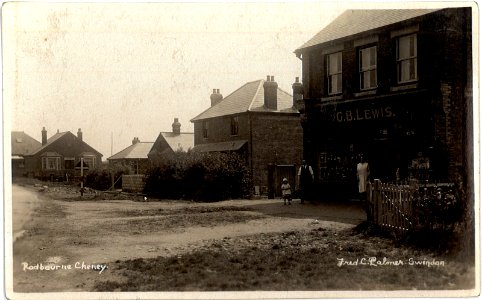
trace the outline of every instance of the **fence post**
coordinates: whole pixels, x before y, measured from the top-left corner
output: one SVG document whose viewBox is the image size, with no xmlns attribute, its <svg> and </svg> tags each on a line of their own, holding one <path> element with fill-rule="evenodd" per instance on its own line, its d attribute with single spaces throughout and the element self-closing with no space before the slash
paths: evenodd
<svg viewBox="0 0 482 300">
<path fill-rule="evenodd" d="M 380 183 L 381 183 L 379 179 L 375 179 L 374 182 L 374 188 L 373 194 L 374 194 L 373 198 L 374 202 L 373 204 L 374 212 L 374 223 L 378 225 L 379 225 L 380 219 L 379 221 L 380 213 L 380 207 L 381 203 L 380 192 Z"/>
</svg>

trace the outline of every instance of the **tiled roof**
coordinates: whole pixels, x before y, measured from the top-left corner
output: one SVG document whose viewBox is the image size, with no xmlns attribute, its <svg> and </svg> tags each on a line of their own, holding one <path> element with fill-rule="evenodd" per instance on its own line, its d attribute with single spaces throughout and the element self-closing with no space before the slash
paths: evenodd
<svg viewBox="0 0 482 300">
<path fill-rule="evenodd" d="M 154 143 L 152 142 L 138 142 L 138 143 L 130 145 L 130 146 L 119 152 L 108 158 L 106 159 L 108 160 L 129 159 L 146 159 L 148 158 L 148 154 L 152 147 Z"/>
<path fill-rule="evenodd" d="M 65 135 L 70 132 L 66 131 L 68 132 L 63 132 L 54 134 L 54 135 L 47 140 L 47 143 L 39 148 L 33 153 L 30 155 L 34 155 L 40 152 L 47 147 L 53 143 L 57 140 Z"/>
<path fill-rule="evenodd" d="M 160 134 L 162 135 L 173 151 L 184 150 L 182 151 L 187 151 L 192 148 L 193 148 L 194 144 L 194 133 L 185 133 L 175 134 L 171 132 L 161 132 Z"/>
<path fill-rule="evenodd" d="M 337 40 L 337 39 L 353 35 L 388 25 L 414 18 L 439 10 L 440 9 L 374 9 L 372 10 L 348 10 L 343 13 L 319 32 L 311 39 L 296 50 L 296 53 L 301 52 L 302 49 L 327 42 Z"/>
<path fill-rule="evenodd" d="M 32 153 L 42 146 L 41 143 L 22 131 L 11 131 L 11 146 L 12 156 L 19 156 L 28 155 Z"/>
<path fill-rule="evenodd" d="M 247 140 L 239 140 L 235 141 L 231 141 L 215 143 L 200 144 L 195 146 L 192 151 L 203 152 L 209 152 L 230 151 L 235 151 L 240 149 L 243 145 L 247 143 Z"/>
<path fill-rule="evenodd" d="M 191 122 L 210 118 L 235 114 L 250 111 L 274 111 L 271 109 L 264 108 L 264 87 L 263 89 L 264 80 L 258 80 L 256 81 L 248 82 L 215 105 L 209 108 L 191 120 Z M 278 87 L 277 95 L 278 97 L 277 108 L 276 112 L 299 112 L 291 107 L 293 102 L 292 96 Z"/>
<path fill-rule="evenodd" d="M 29 155 L 35 155 L 43 151 L 44 149 L 53 144 L 60 139 L 65 136 L 69 134 L 73 136 L 76 140 L 78 137 L 73 134 L 69 131 L 65 131 L 67 132 L 58 132 L 48 139 L 46 144 L 37 149 L 36 151 Z M 87 148 L 88 148 L 92 150 L 92 152 L 102 156 L 103 155 L 83 141 L 81 142 L 87 146 Z"/>
</svg>

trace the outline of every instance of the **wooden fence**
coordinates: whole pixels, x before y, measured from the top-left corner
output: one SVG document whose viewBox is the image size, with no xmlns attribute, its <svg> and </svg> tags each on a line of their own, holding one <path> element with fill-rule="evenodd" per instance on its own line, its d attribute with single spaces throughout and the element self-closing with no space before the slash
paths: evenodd
<svg viewBox="0 0 482 300">
<path fill-rule="evenodd" d="M 368 221 L 372 222 L 385 229 L 399 233 L 405 233 L 412 230 L 416 221 L 414 216 L 416 203 L 415 195 L 416 193 L 416 187 L 411 185 L 404 185 L 383 183 L 379 180 L 375 180 L 374 182 L 368 184 L 368 191 L 367 199 L 368 203 L 367 216 Z"/>
</svg>

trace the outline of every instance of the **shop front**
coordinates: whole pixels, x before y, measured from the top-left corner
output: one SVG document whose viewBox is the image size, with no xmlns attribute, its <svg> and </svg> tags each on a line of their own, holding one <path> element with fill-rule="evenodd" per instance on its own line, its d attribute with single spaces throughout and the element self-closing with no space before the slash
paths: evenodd
<svg viewBox="0 0 482 300">
<path fill-rule="evenodd" d="M 362 155 L 368 161 L 370 170 L 370 180 L 379 179 L 385 182 L 406 180 L 411 178 L 428 179 L 443 176 L 442 172 L 434 172 L 439 167 L 432 163 L 442 161 L 443 146 L 437 145 L 434 121 L 437 117 L 434 113 L 432 98 L 423 93 L 409 93 L 402 95 L 375 97 L 341 102 L 321 103 L 318 116 L 310 123 L 316 129 L 309 131 L 308 144 L 312 146 L 311 158 L 315 167 L 319 193 L 344 198 L 352 198 L 357 197 L 357 187 L 356 166 Z"/>
</svg>

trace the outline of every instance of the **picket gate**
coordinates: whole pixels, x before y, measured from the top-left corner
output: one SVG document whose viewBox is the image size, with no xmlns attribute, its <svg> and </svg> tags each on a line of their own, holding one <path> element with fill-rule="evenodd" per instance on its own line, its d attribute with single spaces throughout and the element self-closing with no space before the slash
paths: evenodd
<svg viewBox="0 0 482 300">
<path fill-rule="evenodd" d="M 372 183 L 368 183 L 368 193 L 367 197 L 368 205 L 367 217 L 369 222 L 372 222 L 385 229 L 398 233 L 405 233 L 413 229 L 415 221 L 414 215 L 416 202 L 415 197 L 416 187 L 409 185 L 403 185 L 387 183 L 383 183 L 379 180 L 376 180 Z"/>
</svg>

